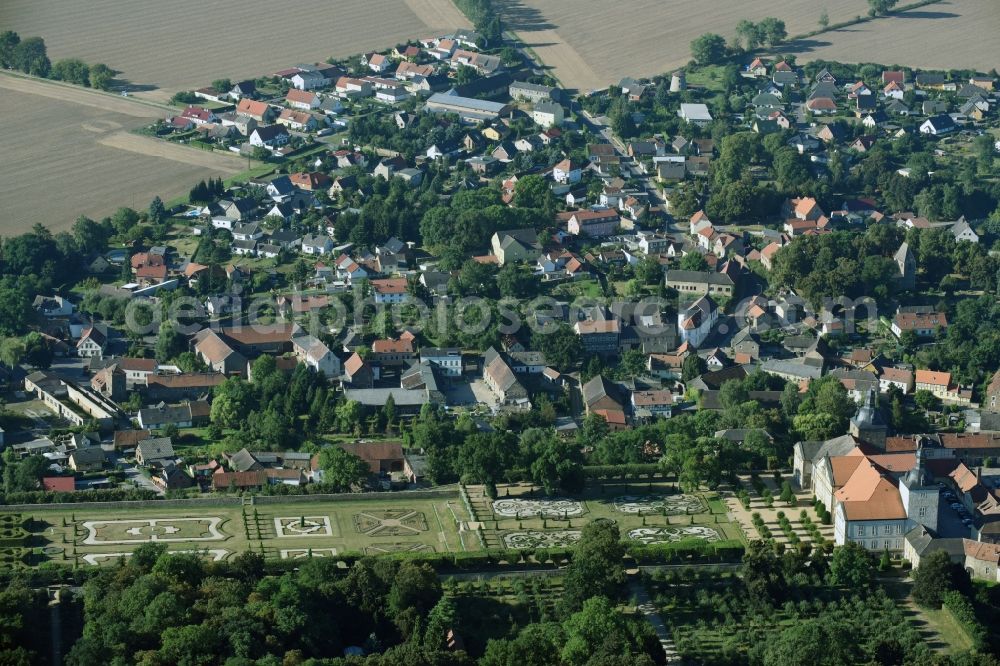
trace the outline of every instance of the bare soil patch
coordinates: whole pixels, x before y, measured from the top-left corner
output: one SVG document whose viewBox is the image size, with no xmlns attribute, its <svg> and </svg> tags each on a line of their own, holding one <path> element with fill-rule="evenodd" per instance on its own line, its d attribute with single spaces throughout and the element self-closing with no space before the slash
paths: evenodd
<svg viewBox="0 0 1000 666">
<path fill-rule="evenodd" d="M 240 157 L 219 152 L 210 152 L 174 144 L 152 138 L 123 131 L 117 131 L 104 135 L 99 141 L 100 145 L 149 156 L 167 159 L 184 164 L 212 169 L 223 174 L 233 174 L 241 172 L 245 163 Z"/>
</svg>

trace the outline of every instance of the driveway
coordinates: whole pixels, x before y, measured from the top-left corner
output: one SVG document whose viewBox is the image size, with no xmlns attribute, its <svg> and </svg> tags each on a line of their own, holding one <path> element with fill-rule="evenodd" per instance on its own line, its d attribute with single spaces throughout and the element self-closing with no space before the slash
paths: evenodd
<svg viewBox="0 0 1000 666">
<path fill-rule="evenodd" d="M 126 476 L 126 483 L 130 482 L 141 489 L 151 490 L 161 495 L 164 494 L 162 489 L 155 484 L 140 471 L 135 465 L 123 469 Z"/>
</svg>

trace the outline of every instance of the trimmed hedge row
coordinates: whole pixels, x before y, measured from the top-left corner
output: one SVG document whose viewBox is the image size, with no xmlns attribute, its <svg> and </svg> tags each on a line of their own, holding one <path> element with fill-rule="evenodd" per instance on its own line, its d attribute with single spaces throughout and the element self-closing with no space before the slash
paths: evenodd
<svg viewBox="0 0 1000 666">
<path fill-rule="evenodd" d="M 640 564 L 666 564 L 693 561 L 708 563 L 740 562 L 745 552 L 745 546 L 738 540 L 726 540 L 713 543 L 698 539 L 689 539 L 672 543 L 647 545 L 635 544 L 626 544 L 626 553 Z"/>
<path fill-rule="evenodd" d="M 973 643 L 973 648 L 978 651 L 986 649 L 988 640 L 988 632 L 986 628 L 977 617 L 973 605 L 962 593 L 953 590 L 945 593 L 942 598 L 942 607 L 949 611 L 962 628 L 969 636 Z"/>
</svg>

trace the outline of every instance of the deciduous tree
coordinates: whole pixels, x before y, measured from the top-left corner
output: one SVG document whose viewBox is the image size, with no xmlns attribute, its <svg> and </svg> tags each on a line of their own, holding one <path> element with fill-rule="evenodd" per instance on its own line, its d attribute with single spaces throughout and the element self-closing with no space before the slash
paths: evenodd
<svg viewBox="0 0 1000 666">
<path fill-rule="evenodd" d="M 576 545 L 574 555 L 565 577 L 565 589 L 562 601 L 564 609 L 574 612 L 583 608 L 586 600 L 595 597 L 603 597 L 613 600 L 619 598 L 625 578 L 622 562 L 624 551 L 617 524 L 608 522 L 591 522 L 584 526 L 580 540 Z"/>
<path fill-rule="evenodd" d="M 726 43 L 724 38 L 718 34 L 706 33 L 692 41 L 690 46 L 692 55 L 700 64 L 710 64 L 719 62 L 726 56 Z"/>
<path fill-rule="evenodd" d="M 339 491 L 349 491 L 354 486 L 364 481 L 371 473 L 367 463 L 357 456 L 337 446 L 333 445 L 322 448 L 319 455 L 319 465 L 323 472 L 323 482 L 334 487 Z"/>
</svg>

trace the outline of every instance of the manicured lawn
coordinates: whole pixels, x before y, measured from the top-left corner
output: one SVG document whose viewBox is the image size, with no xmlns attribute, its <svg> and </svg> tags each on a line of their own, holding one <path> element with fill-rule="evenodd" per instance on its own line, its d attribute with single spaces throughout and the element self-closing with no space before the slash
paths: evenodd
<svg viewBox="0 0 1000 666">
<path fill-rule="evenodd" d="M 583 494 L 570 497 L 546 497 L 540 493 L 530 495 L 530 485 L 515 484 L 499 486 L 497 500 L 490 500 L 477 488 L 469 488 L 470 501 L 477 520 L 484 524 L 484 538 L 488 548 L 516 549 L 541 547 L 560 548 L 573 545 L 583 526 L 596 520 L 611 520 L 618 524 L 623 538 L 649 543 L 674 543 L 693 540 L 724 541 L 742 541 L 742 534 L 738 527 L 727 519 L 725 508 L 714 493 L 676 494 L 666 482 L 638 482 L 591 484 Z"/>
<path fill-rule="evenodd" d="M 576 281 L 562 283 L 552 289 L 552 296 L 599 298 L 603 298 L 603 291 L 600 284 L 595 280 L 580 280 Z"/>
</svg>

